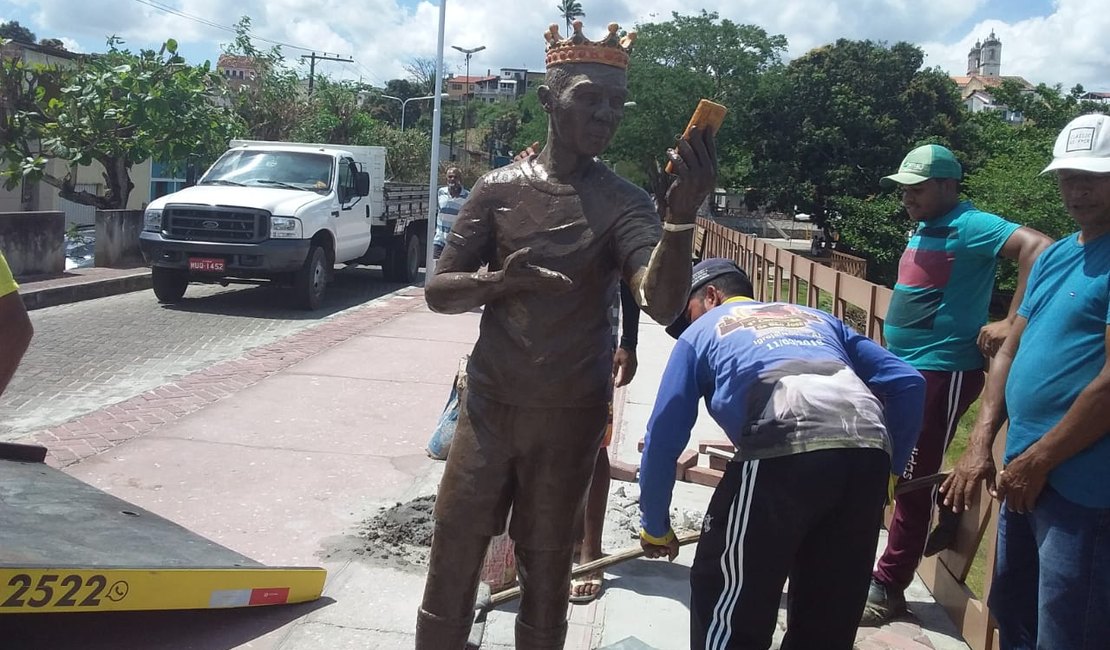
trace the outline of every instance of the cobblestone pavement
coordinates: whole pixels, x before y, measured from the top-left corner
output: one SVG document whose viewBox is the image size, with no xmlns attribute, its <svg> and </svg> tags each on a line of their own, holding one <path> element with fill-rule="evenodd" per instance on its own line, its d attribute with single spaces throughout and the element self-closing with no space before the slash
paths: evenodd
<svg viewBox="0 0 1110 650">
<path fill-rule="evenodd" d="M 378 299 L 405 286 L 385 282 L 377 269 L 353 268 L 337 272 L 322 309 L 311 313 L 293 308 L 288 293 L 276 287 L 190 285 L 184 302 L 173 306 L 159 306 L 150 290 L 31 311 L 35 334 L 32 345 L 14 379 L 0 401 L 0 441 L 10 441 L 37 430 L 53 426 L 125 400 L 193 372 L 211 366 L 320 323 L 345 310 Z"/>
</svg>

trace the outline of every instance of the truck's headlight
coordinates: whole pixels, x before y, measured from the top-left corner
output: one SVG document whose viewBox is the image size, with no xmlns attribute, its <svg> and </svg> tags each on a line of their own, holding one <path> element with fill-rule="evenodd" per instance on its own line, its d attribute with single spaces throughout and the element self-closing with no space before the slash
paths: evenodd
<svg viewBox="0 0 1110 650">
<path fill-rule="evenodd" d="M 161 232 L 162 228 L 162 210 L 158 209 L 147 209 L 144 214 L 144 231 L 153 232 Z"/>
<path fill-rule="evenodd" d="M 281 217 L 271 217 L 270 237 L 276 239 L 280 238 L 285 239 L 301 239 L 301 225 L 299 220 L 295 218 Z"/>
</svg>

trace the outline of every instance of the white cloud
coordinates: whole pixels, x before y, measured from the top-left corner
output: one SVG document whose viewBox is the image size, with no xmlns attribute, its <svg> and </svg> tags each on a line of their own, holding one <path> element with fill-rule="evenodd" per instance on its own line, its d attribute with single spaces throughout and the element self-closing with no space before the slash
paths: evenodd
<svg viewBox="0 0 1110 650">
<path fill-rule="evenodd" d="M 84 51 L 78 41 L 68 37 L 63 37 L 58 40 L 61 40 L 66 50 L 71 52 L 80 53 L 84 52 Z"/>
<path fill-rule="evenodd" d="M 599 37 L 610 20 L 629 27 L 638 22 L 670 19 L 672 10 L 691 15 L 704 8 L 736 22 L 758 24 L 770 33 L 787 35 L 791 57 L 838 38 L 916 42 L 928 52 L 927 64 L 941 66 L 953 74 L 963 74 L 970 45 L 994 29 L 1003 42 L 1003 74 L 1021 75 L 1033 81 L 1060 82 L 1067 88 L 1079 81 L 1091 89 L 1110 90 L 1110 43 L 1103 36 L 1110 31 L 1110 13 L 1102 9 L 1103 0 L 1044 0 L 1044 15 L 1007 23 L 1000 20 L 982 20 L 966 33 L 952 33 L 975 16 L 990 15 L 990 7 L 1011 7 L 998 0 L 934 0 L 926 5 L 917 0 L 793 0 L 784 4 L 760 0 L 592 0 L 584 3 L 587 32 Z M 327 74 L 366 78 L 374 84 L 405 75 L 403 66 L 415 56 L 433 57 L 437 41 L 438 5 L 424 0 L 242 0 L 236 4 L 221 0 L 155 0 L 223 25 L 232 25 L 242 13 L 252 15 L 255 33 L 272 39 L 354 58 L 358 64 L 321 64 Z M 33 29 L 42 36 L 74 39 L 90 52 L 101 48 L 105 35 L 115 32 L 134 46 L 153 46 L 171 36 L 201 57 L 215 58 L 232 34 L 157 10 L 137 0 L 39 0 L 36 4 L 15 0 L 15 6 L 33 13 Z M 551 22 L 562 23 L 553 0 L 447 0 L 445 65 L 449 72 L 462 73 L 463 56 L 449 47 L 486 45 L 486 50 L 472 57 L 471 74 L 507 67 L 542 68 L 542 33 Z M 285 50 L 293 58 L 303 53 L 297 50 Z"/>
<path fill-rule="evenodd" d="M 922 44 L 929 56 L 928 63 L 946 68 L 956 75 L 966 72 L 967 52 L 977 40 L 983 39 L 993 30 L 1002 42 L 1002 75 L 1019 75 L 1034 83 L 1061 84 L 1066 91 L 1079 82 L 1089 90 L 1110 90 L 1110 68 L 1106 63 L 1110 58 L 1110 45 L 1105 36 L 1110 28 L 1110 12 L 1106 12 L 1101 0 L 1058 0 L 1052 14 L 1008 23 L 996 20 L 986 20 L 976 25 L 956 43 L 927 42 Z"/>
</svg>

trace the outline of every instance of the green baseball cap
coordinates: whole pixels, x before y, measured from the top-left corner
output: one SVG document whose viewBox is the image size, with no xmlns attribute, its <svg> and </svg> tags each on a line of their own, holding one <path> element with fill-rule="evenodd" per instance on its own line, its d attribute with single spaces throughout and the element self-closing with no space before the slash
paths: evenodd
<svg viewBox="0 0 1110 650">
<path fill-rule="evenodd" d="M 897 173 L 885 177 L 880 180 L 880 185 L 884 188 L 889 188 L 895 185 L 914 185 L 930 179 L 946 178 L 957 179 L 962 179 L 962 167 L 951 150 L 939 145 L 932 144 L 918 147 L 908 153 L 902 162 Z"/>
</svg>

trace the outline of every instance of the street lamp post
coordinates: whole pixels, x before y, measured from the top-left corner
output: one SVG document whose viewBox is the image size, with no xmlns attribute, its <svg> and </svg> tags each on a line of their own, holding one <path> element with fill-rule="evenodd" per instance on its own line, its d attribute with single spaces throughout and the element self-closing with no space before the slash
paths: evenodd
<svg viewBox="0 0 1110 650">
<path fill-rule="evenodd" d="M 466 69 L 466 93 L 464 99 L 464 151 L 469 157 L 469 144 L 468 140 L 469 126 L 469 109 L 470 87 L 471 82 L 470 75 L 470 60 L 473 54 L 485 49 L 485 45 L 472 48 L 464 48 L 452 45 L 452 48 L 457 50 L 465 55 Z"/>
<path fill-rule="evenodd" d="M 447 0 L 440 0 L 436 52 L 436 75 L 433 93 L 435 94 L 433 106 L 432 127 L 432 143 L 429 168 L 428 197 L 428 213 L 425 242 L 425 281 L 434 274 L 435 264 L 432 244 L 436 229 L 436 217 L 438 210 L 437 196 L 438 192 L 438 174 L 441 145 L 442 100 L 444 71 L 443 58 L 445 35 L 446 11 Z"/>
<path fill-rule="evenodd" d="M 397 97 L 383 94 L 381 97 L 394 100 L 399 102 L 402 104 L 402 108 L 400 124 L 400 131 L 404 131 L 405 118 L 407 105 L 408 101 L 420 100 L 435 99 L 436 95 L 431 95 L 416 97 L 412 97 L 404 99 Z M 440 95 L 441 98 L 446 98 L 449 96 L 445 93 Z"/>
</svg>

